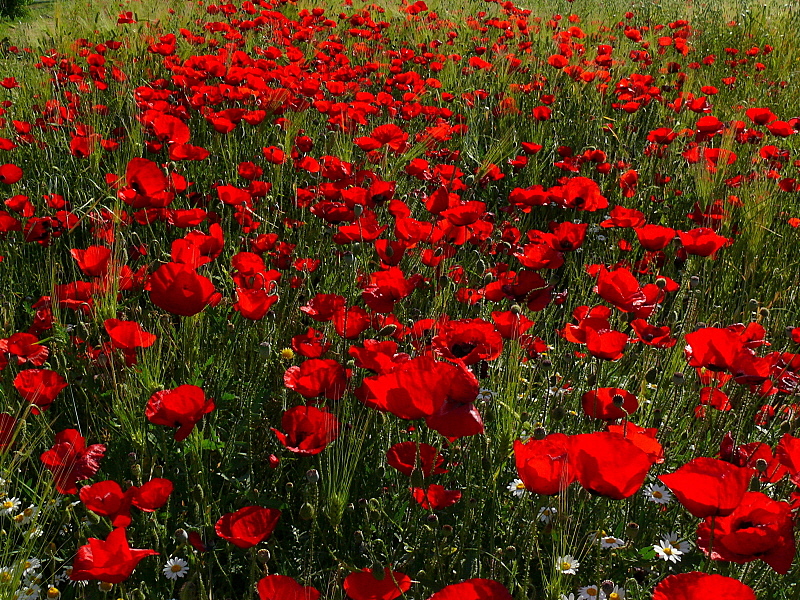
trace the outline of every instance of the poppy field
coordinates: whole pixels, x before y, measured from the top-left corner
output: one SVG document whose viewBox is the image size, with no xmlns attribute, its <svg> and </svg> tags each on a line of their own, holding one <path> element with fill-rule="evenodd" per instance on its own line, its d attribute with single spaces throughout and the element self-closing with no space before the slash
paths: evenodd
<svg viewBox="0 0 800 600">
<path fill-rule="evenodd" d="M 800 15 L 790 4 L 475 0 L 187 1 L 128 0 L 106 5 L 56 2 L 51 22 L 30 37 L 20 25 L 0 45 L 0 599 L 249 600 L 674 600 L 798 598 L 796 542 L 800 493 L 800 103 L 795 35 Z"/>
</svg>

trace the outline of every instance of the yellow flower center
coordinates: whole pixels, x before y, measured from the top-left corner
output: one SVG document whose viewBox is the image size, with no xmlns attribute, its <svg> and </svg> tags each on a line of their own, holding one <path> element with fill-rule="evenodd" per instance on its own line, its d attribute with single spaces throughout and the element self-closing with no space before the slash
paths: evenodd
<svg viewBox="0 0 800 600">
<path fill-rule="evenodd" d="M 608 595 L 608 599 L 611 600 L 620 600 L 621 597 L 620 596 L 617 592 L 612 592 L 612 593 Z"/>
<path fill-rule="evenodd" d="M 12 576 L 10 572 L 5 571 L 1 573 L 0 574 L 0 583 L 10 583 L 12 579 Z"/>
<path fill-rule="evenodd" d="M 34 512 L 33 508 L 29 507 L 22 511 L 22 514 L 26 517 L 30 517 L 32 516 Z"/>
<path fill-rule="evenodd" d="M 673 549 L 669 546 L 663 548 L 663 553 L 667 555 L 672 555 L 673 553 Z"/>
<path fill-rule="evenodd" d="M 561 564 L 561 570 L 565 571 L 571 569 L 571 565 L 569 562 L 563 561 Z"/>
<path fill-rule="evenodd" d="M 525 488 L 525 484 L 521 481 L 516 484 L 516 489 L 520 490 L 524 490 Z"/>
<path fill-rule="evenodd" d="M 171 566 L 171 571 L 174 573 L 180 572 L 182 570 L 182 566 L 181 565 L 176 563 Z"/>
<path fill-rule="evenodd" d="M 597 596 L 597 590 L 593 588 L 590 588 L 585 591 L 586 595 L 591 596 Z"/>
<path fill-rule="evenodd" d="M 2 503 L 2 508 L 6 510 L 11 509 L 13 508 L 14 504 L 11 500 L 7 500 Z"/>
<path fill-rule="evenodd" d="M 47 598 L 53 600 L 54 600 L 60 597 L 60 591 L 55 587 L 50 587 L 47 592 Z"/>
<path fill-rule="evenodd" d="M 25 517 L 24 513 L 21 513 L 16 515 L 11 519 L 17 523 L 22 523 L 20 522 L 24 521 Z"/>
<path fill-rule="evenodd" d="M 652 493 L 652 496 L 657 499 L 659 499 L 663 498 L 663 494 L 659 491 L 658 490 L 654 490 Z"/>
</svg>

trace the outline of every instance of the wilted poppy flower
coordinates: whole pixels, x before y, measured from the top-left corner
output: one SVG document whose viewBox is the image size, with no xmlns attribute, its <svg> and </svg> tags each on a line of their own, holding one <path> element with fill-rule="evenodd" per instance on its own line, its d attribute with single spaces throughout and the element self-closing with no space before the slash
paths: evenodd
<svg viewBox="0 0 800 600">
<path fill-rule="evenodd" d="M 632 442 L 619 434 L 611 432 L 597 432 L 586 434 L 581 434 L 570 437 L 569 460 L 574 470 L 575 477 L 582 486 L 591 492 L 614 499 L 623 499 L 635 494 L 641 487 L 652 463 L 649 456 Z"/>
<path fill-rule="evenodd" d="M 145 415 L 152 424 L 178 428 L 174 436 L 175 441 L 181 441 L 187 437 L 204 415 L 214 410 L 215 404 L 213 399 L 207 399 L 202 388 L 192 385 L 182 385 L 172 390 L 163 390 L 155 393 L 150 397 L 146 408 Z"/>
<path fill-rule="evenodd" d="M 723 517 L 708 517 L 699 526 L 697 532 L 697 545 L 714 560 L 724 560 L 741 564 L 760 559 L 770 565 L 777 573 L 784 574 L 789 572 L 795 553 L 794 524 L 791 505 L 786 502 L 776 501 L 759 492 L 747 492 L 732 513 Z"/>
<path fill-rule="evenodd" d="M 282 512 L 276 509 L 269 509 L 257 506 L 247 506 L 233 513 L 224 514 L 217 522 L 215 528 L 217 535 L 241 548 L 249 548 L 268 538 L 272 533 Z"/>
<path fill-rule="evenodd" d="M 70 576 L 71 581 L 96 580 L 109 583 L 120 583 L 127 579 L 141 560 L 147 556 L 160 554 L 152 549 L 134 549 L 130 547 L 127 540 L 125 528 L 120 527 L 113 530 L 104 541 L 96 538 L 88 538 L 88 544 L 78 548 Z"/>
<path fill-rule="evenodd" d="M 320 596 L 320 592 L 311 586 L 304 587 L 291 577 L 274 574 L 263 578 L 258 582 L 257 589 L 259 596 L 259 600 L 318 600 Z"/>
<path fill-rule="evenodd" d="M 106 447 L 100 444 L 86 446 L 84 437 L 75 429 L 66 429 L 56 435 L 52 448 L 41 455 L 41 460 L 45 467 L 53 473 L 55 485 L 58 492 L 64 494 L 73 494 L 77 493 L 76 481 L 90 478 L 99 470 L 100 462 L 104 455 Z"/>
<path fill-rule="evenodd" d="M 419 503 L 423 509 L 438 510 L 448 507 L 455 504 L 461 499 L 462 493 L 460 490 L 447 490 L 442 485 L 432 484 L 425 488 L 412 488 L 412 497 Z"/>
<path fill-rule="evenodd" d="M 461 583 L 453 584 L 447 586 L 438 592 L 434 593 L 428 600 L 513 600 L 513 596 L 509 592 L 503 585 L 490 579 L 470 579 Z"/>
<path fill-rule="evenodd" d="M 410 477 L 414 469 L 419 469 L 424 477 L 429 477 L 435 474 L 447 473 L 447 469 L 441 468 L 445 461 L 436 448 L 426 443 L 418 443 L 410 441 L 395 444 L 386 452 L 387 463 L 405 475 Z"/>
<path fill-rule="evenodd" d="M 364 569 L 359 572 L 350 573 L 344 580 L 343 587 L 348 597 L 352 600 L 393 600 L 399 597 L 409 590 L 412 584 L 411 578 L 403 573 L 392 571 L 386 567 L 380 578 L 376 578 L 371 569 Z"/>
<path fill-rule="evenodd" d="M 39 414 L 41 410 L 48 409 L 56 397 L 67 385 L 66 380 L 57 372 L 47 369 L 28 369 L 19 373 L 14 380 L 13 385 L 23 399 L 37 406 L 32 409 L 33 414 Z"/>
<path fill-rule="evenodd" d="M 752 469 L 740 467 L 724 461 L 707 457 L 698 457 L 685 464 L 673 473 L 660 475 L 659 480 L 673 492 L 684 507 L 695 517 L 702 518 L 713 516 L 726 516 L 731 514 L 739 504 L 748 488 L 753 473 Z"/>
<path fill-rule="evenodd" d="M 339 423 L 334 415 L 313 406 L 298 406 L 284 411 L 281 422 L 286 434 L 274 428 L 271 429 L 285 447 L 296 454 L 311 455 L 320 453 L 327 445 L 338 437 Z"/>
<path fill-rule="evenodd" d="M 717 598 L 729 600 L 756 600 L 756 595 L 750 587 L 736 579 L 731 578 L 716 574 L 696 572 L 681 573 L 668 576 L 659 583 L 654 590 L 652 600 L 707 600 L 711 598 Z"/>
<path fill-rule="evenodd" d="M 582 407 L 586 415 L 590 417 L 609 421 L 624 418 L 635 412 L 638 407 L 638 401 L 635 395 L 621 388 L 601 388 L 584 393 L 581 399 Z"/>
<path fill-rule="evenodd" d="M 148 283 L 151 301 L 157 306 L 173 314 L 184 316 L 192 316 L 200 312 L 208 305 L 215 301 L 215 289 L 211 280 L 197 273 L 195 269 L 188 265 L 172 262 L 160 266 L 150 277 Z"/>
<path fill-rule="evenodd" d="M 333 359 L 309 359 L 297 366 L 290 367 L 284 374 L 284 384 L 287 388 L 295 391 L 306 398 L 314 398 L 323 396 L 331 400 L 339 400 L 344 394 L 347 384 L 348 375 L 343 366 Z"/>
</svg>

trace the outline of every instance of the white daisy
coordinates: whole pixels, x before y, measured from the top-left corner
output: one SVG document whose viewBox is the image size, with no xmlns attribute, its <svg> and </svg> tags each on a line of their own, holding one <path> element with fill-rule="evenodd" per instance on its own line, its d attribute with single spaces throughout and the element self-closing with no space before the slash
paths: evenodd
<svg viewBox="0 0 800 600">
<path fill-rule="evenodd" d="M 28 507 L 12 517 L 12 519 L 16 525 L 20 526 L 28 524 L 38 513 L 39 508 L 32 504 Z"/>
<path fill-rule="evenodd" d="M 601 600 L 624 600 L 626 592 L 624 588 L 614 585 L 612 591 L 608 593 L 602 592 Z"/>
<path fill-rule="evenodd" d="M 554 507 L 543 507 L 537 512 L 537 517 L 539 521 L 545 524 L 549 524 L 553 519 L 557 513 L 557 509 Z"/>
<path fill-rule="evenodd" d="M 679 548 L 675 546 L 668 540 L 662 539 L 659 544 L 653 545 L 653 548 L 659 558 L 675 563 L 679 562 L 683 553 Z"/>
<path fill-rule="evenodd" d="M 172 557 L 165 565 L 163 569 L 164 575 L 169 579 L 176 580 L 185 576 L 189 569 L 188 568 L 188 562 L 181 558 L 176 558 Z"/>
<path fill-rule="evenodd" d="M 681 551 L 681 553 L 685 554 L 690 551 L 691 547 L 691 543 L 688 541 L 683 539 L 675 532 L 671 532 L 662 538 L 662 539 L 669 542 L 671 545 Z"/>
<path fill-rule="evenodd" d="M 568 574 L 572 575 L 576 574 L 580 564 L 573 556 L 569 555 L 565 555 L 556 559 L 556 568 L 563 574 Z"/>
<path fill-rule="evenodd" d="M 625 545 L 625 541 L 623 539 L 612 536 L 600 536 L 600 542 L 601 548 L 606 549 L 616 549 L 621 547 Z"/>
<path fill-rule="evenodd" d="M 521 479 L 517 478 L 508 484 L 507 488 L 509 492 L 511 492 L 513 496 L 518 498 L 524 496 L 527 491 L 525 485 Z"/>
<path fill-rule="evenodd" d="M 650 501 L 659 504 L 666 504 L 670 502 L 672 498 L 672 493 L 668 488 L 662 485 L 654 483 L 650 483 L 643 491 L 644 496 Z"/>
<path fill-rule="evenodd" d="M 15 497 L 8 497 L 1 501 L 0 502 L 0 515 L 4 515 L 6 516 L 11 515 L 16 512 L 21 504 L 20 500 Z"/>
<path fill-rule="evenodd" d="M 13 595 L 14 600 L 35 600 L 39 597 L 41 589 L 39 585 L 29 585 L 20 589 L 14 597 Z"/>
<path fill-rule="evenodd" d="M 477 396 L 474 402 L 487 402 L 493 400 L 494 396 L 494 392 L 492 390 L 485 388 L 480 388 Z"/>
<path fill-rule="evenodd" d="M 580 600 L 598 600 L 601 596 L 602 592 L 597 585 L 589 585 L 578 589 L 579 596 Z"/>
<path fill-rule="evenodd" d="M 37 572 L 41 565 L 41 562 L 38 558 L 31 557 L 23 562 L 23 575 L 30 577 Z"/>
<path fill-rule="evenodd" d="M 0 585 L 5 585 L 9 584 L 13 581 L 14 575 L 13 569 L 9 567 L 0 567 Z"/>
</svg>

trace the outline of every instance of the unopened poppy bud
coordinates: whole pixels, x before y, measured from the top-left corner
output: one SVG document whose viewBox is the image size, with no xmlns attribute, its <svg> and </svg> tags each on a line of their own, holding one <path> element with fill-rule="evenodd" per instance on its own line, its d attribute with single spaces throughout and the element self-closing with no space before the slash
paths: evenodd
<svg viewBox="0 0 800 600">
<path fill-rule="evenodd" d="M 359 543 L 364 541 L 364 535 L 362 531 L 358 530 L 354 532 L 353 536 L 356 543 Z"/>
<path fill-rule="evenodd" d="M 750 308 L 754 311 L 758 308 L 759 302 L 757 299 L 751 298 L 749 301 Z"/>
<path fill-rule="evenodd" d="M 356 218 L 358 218 L 362 216 L 363 212 L 363 205 L 357 204 L 353 207 L 353 212 Z"/>
<path fill-rule="evenodd" d="M 204 492 L 202 486 L 198 483 L 193 489 L 192 493 L 195 500 L 199 502 L 202 502 L 204 498 Z"/>
<path fill-rule="evenodd" d="M 504 551 L 504 555 L 510 558 L 514 558 L 516 555 L 517 551 L 515 546 L 507 546 Z"/>
<path fill-rule="evenodd" d="M 314 518 L 315 514 L 315 510 L 313 505 L 309 503 L 304 503 L 301 507 L 299 515 L 302 520 L 310 520 Z"/>
<path fill-rule="evenodd" d="M 453 532 L 453 527 L 448 524 L 444 524 L 441 529 L 442 535 L 446 537 L 450 536 Z"/>
<path fill-rule="evenodd" d="M 495 278 L 494 274 L 490 272 L 488 272 L 484 274 L 483 279 L 485 283 L 491 283 Z"/>
<path fill-rule="evenodd" d="M 271 348 L 269 342 L 265 341 L 259 344 L 258 351 L 261 358 L 266 359 L 270 357 L 271 353 Z"/>
<path fill-rule="evenodd" d="M 698 276 L 694 275 L 690 277 L 689 282 L 689 289 L 693 290 L 700 286 L 700 279 Z"/>
<path fill-rule="evenodd" d="M 677 386 L 683 385 L 685 382 L 685 377 L 683 373 L 681 372 L 675 372 L 672 379 L 674 384 Z"/>
<path fill-rule="evenodd" d="M 438 524 L 439 519 L 437 515 L 433 513 L 429 514 L 428 514 L 426 518 L 426 522 L 430 525 L 434 526 Z"/>
<path fill-rule="evenodd" d="M 193 581 L 189 581 L 181 587 L 179 595 L 180 600 L 196 600 L 198 596 L 196 586 Z"/>
<path fill-rule="evenodd" d="M 346 252 L 342 254 L 341 259 L 342 263 L 343 263 L 347 265 L 351 265 L 355 262 L 355 258 L 352 252 Z"/>
<path fill-rule="evenodd" d="M 269 549 L 263 548 L 258 550 L 257 557 L 258 561 L 262 564 L 266 564 L 271 559 L 271 555 Z"/>
<path fill-rule="evenodd" d="M 90 510 L 87 510 L 87 518 L 90 523 L 94 524 L 98 524 L 100 521 L 100 516 L 94 512 Z"/>
<path fill-rule="evenodd" d="M 637 537 L 640 529 L 638 524 L 634 522 L 629 522 L 626 526 L 625 530 L 626 536 L 632 539 Z"/>
<path fill-rule="evenodd" d="M 377 498 L 370 498 L 368 502 L 369 507 L 372 511 L 377 512 L 378 512 L 380 508 L 380 504 Z"/>
<path fill-rule="evenodd" d="M 285 486 L 285 489 L 289 492 L 291 492 L 293 490 L 294 486 L 295 485 L 291 482 L 287 482 Z"/>
<path fill-rule="evenodd" d="M 134 463 L 136 464 L 131 465 L 131 472 L 133 476 L 134 479 L 139 480 L 141 477 L 142 471 L 141 467 L 138 463 Z"/>
<path fill-rule="evenodd" d="M 268 466 L 273 469 L 277 468 L 279 466 L 280 462 L 280 458 L 278 457 L 274 454 L 270 454 L 268 458 Z"/>
<path fill-rule="evenodd" d="M 134 589 L 132 596 L 133 600 L 147 600 L 147 596 L 144 591 L 140 589 L 136 589 L 135 591 Z"/>
<path fill-rule="evenodd" d="M 420 580 L 424 580 L 427 576 L 427 572 L 423 570 L 419 570 L 421 571 L 418 571 L 415 577 L 415 579 Z"/>
<path fill-rule="evenodd" d="M 308 482 L 314 484 L 319 482 L 320 476 L 319 472 L 315 469 L 309 469 L 305 475 Z"/>
<path fill-rule="evenodd" d="M 397 324 L 388 324 L 379 330 L 378 333 L 379 336 L 390 336 L 396 332 L 397 328 Z"/>
<path fill-rule="evenodd" d="M 163 475 L 163 466 L 161 465 L 156 465 L 153 470 L 154 476 L 157 478 L 161 478 Z"/>
<path fill-rule="evenodd" d="M 603 592 L 607 595 L 612 593 L 614 589 L 615 586 L 612 580 L 605 580 L 601 583 L 600 587 Z"/>
<path fill-rule="evenodd" d="M 537 440 L 543 440 L 546 436 L 547 434 L 545 429 L 541 426 L 537 426 L 533 431 L 533 438 Z"/>
<path fill-rule="evenodd" d="M 645 379 L 647 382 L 652 384 L 656 382 L 658 378 L 658 370 L 656 369 L 649 369 L 645 375 Z"/>
<path fill-rule="evenodd" d="M 175 539 L 177 544 L 184 544 L 188 542 L 188 534 L 185 529 L 180 529 L 176 530 L 174 534 Z"/>
<path fill-rule="evenodd" d="M 662 414 L 660 409 L 654 409 L 653 412 L 653 427 L 657 428 L 661 426 L 663 419 Z"/>
<path fill-rule="evenodd" d="M 788 433 L 790 432 L 792 428 L 791 424 L 788 420 L 786 421 L 782 421 L 779 426 L 779 432 L 782 434 Z"/>
<path fill-rule="evenodd" d="M 586 376 L 586 381 L 589 386 L 594 386 L 597 380 L 596 374 L 590 373 Z"/>
</svg>

